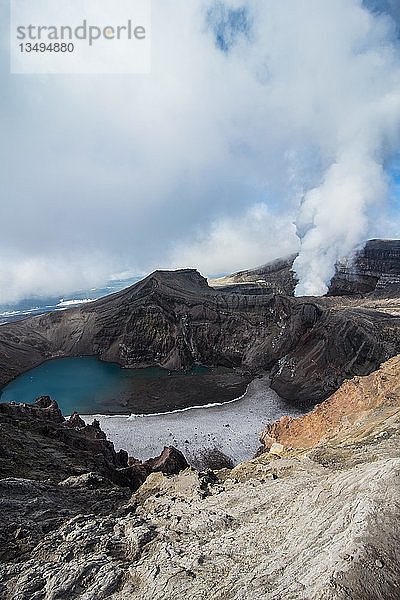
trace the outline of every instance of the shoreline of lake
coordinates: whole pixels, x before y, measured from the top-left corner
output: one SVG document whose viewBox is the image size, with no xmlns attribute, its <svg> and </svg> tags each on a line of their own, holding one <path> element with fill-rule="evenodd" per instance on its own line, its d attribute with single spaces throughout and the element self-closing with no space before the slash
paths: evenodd
<svg viewBox="0 0 400 600">
<path fill-rule="evenodd" d="M 89 414 L 115 414 L 119 415 L 164 413 L 196 406 L 231 401 L 244 393 L 251 377 L 235 370 L 224 367 L 209 368 L 197 365 L 189 371 L 170 371 L 156 367 L 131 369 L 123 368 L 116 364 L 102 361 L 95 357 L 76 357 L 49 360 L 35 368 L 22 374 L 0 390 L 0 402 L 20 402 L 31 403 L 39 396 L 48 395 L 57 401 L 64 416 L 73 412 Z"/>
<path fill-rule="evenodd" d="M 114 443 L 116 450 L 123 449 L 136 458 L 143 460 L 156 456 L 161 452 L 164 446 L 172 445 L 182 451 L 190 464 L 198 469 L 206 468 L 213 455 L 224 457 L 235 464 L 251 458 L 259 446 L 259 434 L 267 423 L 277 420 L 284 415 L 299 416 L 311 409 L 297 408 L 280 398 L 269 386 L 269 378 L 267 375 L 253 380 L 243 395 L 229 402 L 215 404 L 211 406 L 193 407 L 183 410 L 155 415 L 81 415 L 86 422 L 92 422 L 94 418 L 98 420 L 108 439 Z"/>
</svg>

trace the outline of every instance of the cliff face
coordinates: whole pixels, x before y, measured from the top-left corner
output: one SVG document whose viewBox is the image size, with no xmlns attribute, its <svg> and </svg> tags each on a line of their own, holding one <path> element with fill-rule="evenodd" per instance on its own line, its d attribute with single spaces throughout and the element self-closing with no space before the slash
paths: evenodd
<svg viewBox="0 0 400 600">
<path fill-rule="evenodd" d="M 334 299 L 299 299 L 268 294 L 252 295 L 229 293 L 210 288 L 200 274 L 192 270 L 156 272 L 130 288 L 80 308 L 40 316 L 0 326 L 0 385 L 4 384 L 21 373 L 51 358 L 85 355 L 95 355 L 104 360 L 116 362 L 126 367 L 158 365 L 171 369 L 185 368 L 197 363 L 238 367 L 255 372 L 272 368 L 272 387 L 284 398 L 295 401 L 314 402 L 325 398 L 340 385 L 344 378 L 357 374 L 368 374 L 383 361 L 400 351 L 400 316 L 380 310 L 379 303 L 373 308 L 358 304 L 343 305 Z"/>
<path fill-rule="evenodd" d="M 384 365 L 379 373 L 347 383 L 319 409 L 320 418 L 303 417 L 287 431 L 278 424 L 269 430 L 278 440 L 290 442 L 291 446 L 263 454 L 230 470 L 198 473 L 188 467 L 176 476 L 153 472 L 133 495 L 125 488 L 117 487 L 96 471 L 68 476 L 18 479 L 14 476 L 0 480 L 0 596 L 5 600 L 26 599 L 126 600 L 168 600 L 212 598 L 216 600 L 278 600 L 282 598 L 300 600 L 393 600 L 398 597 L 400 546 L 398 497 L 400 466 L 399 455 L 400 360 L 398 356 Z M 57 466 L 58 456 L 50 451 L 47 460 Z M 81 468 L 80 457 L 76 454 L 77 468 Z"/>
<path fill-rule="evenodd" d="M 266 427 L 260 438 L 265 450 L 269 450 L 272 444 L 276 442 L 292 448 L 309 448 L 328 443 L 343 443 L 349 440 L 354 442 L 365 439 L 372 433 L 376 436 L 386 432 L 400 423 L 400 356 L 396 356 L 383 364 L 380 369 L 365 377 L 355 377 L 344 382 L 341 386 L 332 396 L 309 413 L 299 418 L 283 417 L 278 421 Z"/>
<path fill-rule="evenodd" d="M 400 293 L 400 240 L 371 240 L 366 243 L 365 247 L 358 252 L 354 256 L 338 264 L 335 275 L 330 283 L 329 294 L 334 296 L 372 293 L 376 295 L 399 297 Z"/>
<path fill-rule="evenodd" d="M 400 293 L 400 240 L 368 240 L 365 246 L 351 256 L 337 264 L 335 274 L 330 284 L 328 294 L 332 296 L 362 296 L 368 294 L 372 294 L 377 296 L 398 297 Z M 257 294 L 265 292 L 289 295 L 293 295 L 297 280 L 292 268 L 296 255 L 292 255 L 284 259 L 280 259 L 258 268 L 239 272 L 223 278 L 211 280 L 210 284 L 220 288 L 234 290 L 238 293 L 252 293 Z"/>
</svg>

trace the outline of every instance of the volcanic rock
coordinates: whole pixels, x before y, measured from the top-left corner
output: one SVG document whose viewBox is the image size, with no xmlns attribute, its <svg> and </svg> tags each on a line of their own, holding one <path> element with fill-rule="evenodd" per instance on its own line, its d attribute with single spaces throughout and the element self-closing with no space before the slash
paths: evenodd
<svg viewBox="0 0 400 600">
<path fill-rule="evenodd" d="M 69 419 L 65 421 L 65 426 L 73 428 L 80 429 L 86 426 L 86 424 L 77 412 L 73 412 L 73 413 L 69 418 Z"/>
<path fill-rule="evenodd" d="M 57 403 L 48 396 L 40 396 L 33 404 L 19 403 L 6 403 L 0 404 L 0 415 L 6 415 L 13 418 L 23 419 L 27 420 L 34 419 L 38 419 L 42 421 L 48 421 L 55 424 L 64 423 L 64 418 L 59 408 Z"/>
<path fill-rule="evenodd" d="M 355 377 L 344 382 L 338 390 L 327 400 L 302 417 L 294 418 L 287 416 L 282 417 L 279 421 L 267 426 L 261 435 L 260 439 L 265 450 L 270 450 L 278 443 L 286 447 L 297 448 L 309 448 L 324 443 L 328 440 L 342 441 L 350 437 L 353 440 L 364 439 L 371 431 L 375 435 L 379 435 L 381 430 L 385 429 L 389 420 L 400 420 L 400 356 L 396 356 L 381 365 L 380 369 L 365 377 Z"/>
<path fill-rule="evenodd" d="M 14 470 L 20 469 L 30 452 L 32 478 L 18 479 L 15 474 L 0 480 L 0 597 L 5 600 L 26 599 L 129 600 L 179 600 L 185 598 L 212 598 L 218 600 L 277 600 L 282 597 L 297 600 L 393 600 L 398 597 L 400 551 L 398 490 L 400 469 L 398 450 L 400 438 L 400 357 L 394 357 L 373 374 L 344 383 L 340 390 L 311 414 L 296 421 L 279 422 L 267 430 L 271 439 L 285 448 L 279 458 L 267 453 L 223 472 L 201 474 L 188 467 L 176 475 L 153 472 L 132 496 L 129 489 L 113 485 L 96 468 L 64 477 L 59 470 L 61 453 L 69 450 L 50 434 L 38 433 L 39 413 L 33 418 L 22 411 L 16 433 L 24 426 L 29 435 L 8 449 L 15 454 Z M 47 469 L 43 468 L 41 452 L 32 452 L 41 435 L 47 444 Z M 43 425 L 77 435 L 81 432 L 44 419 Z M 78 472 L 84 465 L 81 453 L 74 452 L 68 457 Z M 1 433 L 6 433 L 15 417 L 1 414 Z M 172 449 L 164 449 L 164 458 L 150 460 L 152 466 L 176 455 Z M 142 465 L 131 458 L 129 468 Z"/>
<path fill-rule="evenodd" d="M 282 597 L 297 600 L 393 600 L 398 597 L 400 553 L 398 489 L 400 481 L 398 397 L 395 392 L 400 373 L 398 359 L 383 366 L 382 374 L 374 374 L 361 383 L 363 393 L 355 393 L 348 415 L 359 405 L 359 417 L 371 409 L 375 416 L 361 435 L 351 436 L 357 431 L 352 420 L 340 419 L 340 436 L 334 427 L 332 438 L 325 429 L 325 443 L 304 449 L 286 450 L 280 457 L 264 454 L 227 472 L 206 477 L 189 468 L 176 475 L 151 474 L 131 498 L 128 490 L 111 485 L 94 472 L 68 478 L 58 483 L 10 478 L 0 481 L 0 507 L 3 517 L 0 523 L 0 596 L 6 600 L 36 598 L 90 600 L 179 600 L 185 598 L 214 598 L 218 600 L 277 600 Z M 376 421 L 382 408 L 387 412 Z M 369 394 L 367 401 L 362 400 L 364 393 Z"/>
<path fill-rule="evenodd" d="M 176 474 L 183 470 L 189 466 L 183 454 L 178 450 L 172 446 L 164 447 L 164 448 L 160 456 L 155 458 L 149 459 L 144 463 L 150 472 L 161 472 L 167 474 Z"/>
<path fill-rule="evenodd" d="M 187 467 L 187 463 L 183 455 L 173 447 L 165 448 L 160 456 L 143 463 L 129 458 L 127 452 L 123 450 L 116 452 L 112 443 L 106 439 L 106 435 L 101 429 L 98 421 L 94 420 L 92 424 L 87 424 L 76 414 L 67 421 L 63 418 L 56 402 L 48 397 L 41 397 L 33 405 L 21 404 L 0 404 L 0 477 L 15 477 L 51 480 L 57 482 L 68 477 L 93 472 L 114 483 L 135 490 L 141 485 L 153 470 L 171 474 Z"/>
<path fill-rule="evenodd" d="M 335 273 L 329 285 L 328 295 L 335 296 L 363 296 L 369 294 L 377 296 L 396 297 L 400 296 L 400 240 L 379 240 L 375 239 L 367 241 L 365 245 L 352 255 L 336 264 Z M 211 285 L 230 292 L 249 294 L 258 294 L 269 293 L 289 295 L 293 295 L 298 281 L 292 267 L 297 254 L 293 254 L 286 258 L 276 260 L 257 268 L 238 272 L 222 278 L 210 280 Z"/>
<path fill-rule="evenodd" d="M 361 300 L 344 302 L 342 298 L 293 298 L 270 294 L 250 295 L 226 292 L 211 288 L 200 274 L 192 269 L 177 271 L 157 271 L 128 289 L 78 308 L 47 314 L 0 326 L 0 384 L 4 384 L 21 373 L 51 358 L 94 355 L 103 360 L 115 362 L 125 367 L 161 366 L 171 369 L 188 368 L 195 364 L 216 365 L 240 368 L 253 374 L 272 369 L 272 386 L 282 397 L 295 402 L 315 403 L 324 399 L 337 389 L 345 378 L 369 373 L 381 363 L 400 351 L 400 315 L 379 308 L 387 301 L 377 299 L 372 306 Z"/>
</svg>

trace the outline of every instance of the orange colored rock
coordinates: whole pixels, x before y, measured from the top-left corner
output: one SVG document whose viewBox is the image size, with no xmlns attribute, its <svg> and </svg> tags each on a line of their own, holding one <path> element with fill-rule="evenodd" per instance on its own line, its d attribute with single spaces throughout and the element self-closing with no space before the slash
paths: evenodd
<svg viewBox="0 0 400 600">
<path fill-rule="evenodd" d="M 267 426 L 259 438 L 265 450 L 269 450 L 274 442 L 282 443 L 285 447 L 300 448 L 310 448 L 328 440 L 336 443 L 356 441 L 372 435 L 378 435 L 380 431 L 386 430 L 391 421 L 395 422 L 400 415 L 400 354 L 382 364 L 378 370 L 367 376 L 361 377 L 357 376 L 350 380 L 346 380 L 342 385 L 330 398 L 318 405 L 309 413 L 299 418 L 283 417 L 278 421 Z"/>
</svg>

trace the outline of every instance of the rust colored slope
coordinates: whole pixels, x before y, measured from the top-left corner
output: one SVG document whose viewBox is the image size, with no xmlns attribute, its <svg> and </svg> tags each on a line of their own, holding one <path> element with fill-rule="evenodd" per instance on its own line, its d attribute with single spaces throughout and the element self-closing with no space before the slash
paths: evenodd
<svg viewBox="0 0 400 600">
<path fill-rule="evenodd" d="M 353 378 L 344 382 L 340 388 L 329 398 L 317 406 L 314 410 L 300 418 L 283 417 L 278 421 L 267 426 L 261 435 L 260 440 L 267 451 L 275 441 L 292 448 L 310 448 L 327 440 L 337 443 L 358 441 L 372 434 L 377 435 L 391 427 L 399 428 L 400 414 L 400 354 L 382 364 L 378 370 L 367 376 Z"/>
</svg>

